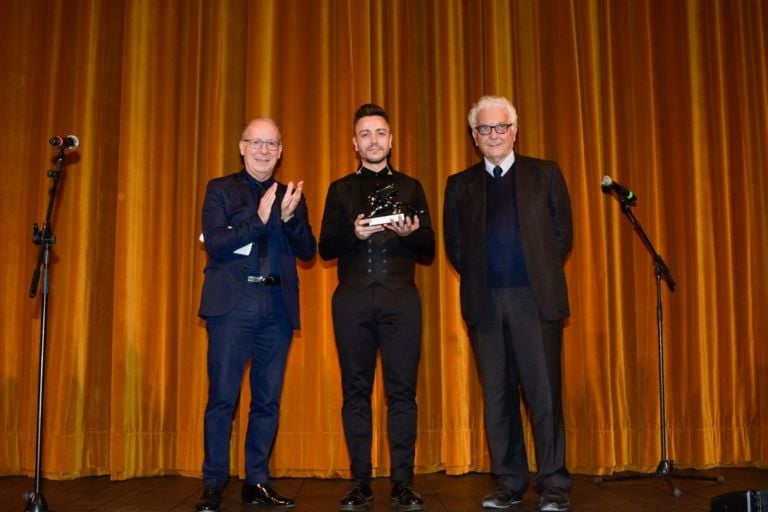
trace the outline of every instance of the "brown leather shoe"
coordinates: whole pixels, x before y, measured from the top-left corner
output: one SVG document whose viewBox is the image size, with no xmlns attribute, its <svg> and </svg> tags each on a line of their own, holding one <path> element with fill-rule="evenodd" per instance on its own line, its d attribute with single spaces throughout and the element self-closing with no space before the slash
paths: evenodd
<svg viewBox="0 0 768 512">
<path fill-rule="evenodd" d="M 291 499 L 280 495 L 273 489 L 269 483 L 251 485 L 243 484 L 241 495 L 242 503 L 266 505 L 273 507 L 286 508 L 291 508 L 295 506 L 295 502 Z"/>
</svg>

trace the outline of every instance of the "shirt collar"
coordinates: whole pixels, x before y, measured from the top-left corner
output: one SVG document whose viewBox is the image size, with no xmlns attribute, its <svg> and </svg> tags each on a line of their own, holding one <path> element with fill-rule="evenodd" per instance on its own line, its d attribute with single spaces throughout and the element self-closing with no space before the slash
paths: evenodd
<svg viewBox="0 0 768 512">
<path fill-rule="evenodd" d="M 263 181 L 258 181 L 246 171 L 243 171 L 245 176 L 246 180 L 250 185 L 260 187 L 258 188 L 264 189 L 269 188 L 275 181 L 274 176 L 270 176 L 267 180 Z"/>
<path fill-rule="evenodd" d="M 514 163 L 515 161 L 515 155 L 514 151 L 503 160 L 497 165 L 502 168 L 502 176 L 505 176 Z M 493 177 L 493 170 L 496 166 L 496 164 L 491 163 L 488 159 L 484 157 L 485 171 Z"/>
<path fill-rule="evenodd" d="M 370 169 L 362 165 L 357 168 L 356 174 L 373 175 L 377 176 L 383 173 L 390 176 L 393 174 L 391 169 L 388 164 L 383 170 L 377 172 Z"/>
</svg>

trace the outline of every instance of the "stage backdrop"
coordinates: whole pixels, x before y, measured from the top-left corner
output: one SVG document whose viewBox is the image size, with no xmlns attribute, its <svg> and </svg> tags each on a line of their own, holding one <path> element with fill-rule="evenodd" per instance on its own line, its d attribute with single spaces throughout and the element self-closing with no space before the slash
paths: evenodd
<svg viewBox="0 0 768 512">
<path fill-rule="evenodd" d="M 509 96 L 519 110 L 518 153 L 558 160 L 568 181 L 574 208 L 575 246 L 566 266 L 573 314 L 566 329 L 563 359 L 568 468 L 583 473 L 655 469 L 660 457 L 656 290 L 653 260 L 614 199 L 601 193 L 600 178 L 607 173 L 640 196 L 633 211 L 678 282 L 674 294 L 663 285 L 668 455 L 680 467 L 768 464 L 768 182 L 768 4 L 757 0 L 487 0 L 275 0 L 4 0 L 0 24 L 0 100 L 2 249 L 0 253 L 0 475 L 33 474 L 41 299 L 27 297 L 39 249 L 32 242 L 32 224 L 44 218 L 55 151 L 46 143 L 51 134 L 76 134 L 82 142 L 63 172 L 54 212 L 46 362 L 43 475 L 54 479 L 106 474 L 115 479 L 164 474 L 200 475 L 202 456 L 202 419 L 206 396 L 206 332 L 196 315 L 206 256 L 197 238 L 206 181 L 241 169 L 237 145 L 242 125 L 254 115 L 272 115 L 283 125 L 284 153 L 278 178 L 302 181 L 316 235 L 329 182 L 355 170 L 351 118 L 358 104 L 374 101 L 390 111 L 394 136 L 393 165 L 423 182 L 436 228 L 439 256 L 416 275 L 424 306 L 423 353 L 419 372 L 417 471 L 458 473 L 489 470 L 478 376 L 458 304 L 458 278 L 444 257 L 441 213 L 446 177 L 478 161 L 467 127 L 466 112 L 481 94 Z M 330 477 L 349 475 L 340 415 L 340 379 L 328 305 L 336 283 L 336 266 L 317 260 L 300 268 L 303 328 L 291 347 L 278 436 L 271 464 L 274 475 Z M 383 394 L 380 380 L 375 391 L 374 473 L 385 476 L 389 470 Z M 232 441 L 232 474 L 243 474 L 242 444 L 249 393 L 245 387 Z"/>
</svg>

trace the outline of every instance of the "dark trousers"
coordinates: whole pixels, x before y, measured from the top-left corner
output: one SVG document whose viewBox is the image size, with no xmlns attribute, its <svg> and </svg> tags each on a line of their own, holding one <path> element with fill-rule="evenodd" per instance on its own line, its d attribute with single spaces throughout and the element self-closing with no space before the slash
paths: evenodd
<svg viewBox="0 0 768 512">
<path fill-rule="evenodd" d="M 351 461 L 351 472 L 354 479 L 369 480 L 372 474 L 371 450 L 372 442 L 372 420 L 371 399 L 378 350 L 381 352 L 383 376 L 387 405 L 387 416 L 392 482 L 412 482 L 417 423 L 416 386 L 421 342 L 421 303 L 417 288 L 412 284 L 394 291 L 376 284 L 360 291 L 340 285 L 333 294 L 333 321 L 342 379 L 343 399 L 342 417 L 347 445 Z"/>
<path fill-rule="evenodd" d="M 254 284 L 247 287 L 245 294 L 233 310 L 224 315 L 206 319 L 209 342 L 208 349 L 208 370 L 209 386 L 208 401 L 205 413 L 204 436 L 205 454 L 203 468 L 203 478 L 206 485 L 224 486 L 229 476 L 229 457 L 231 428 L 246 362 L 251 359 L 250 383 L 251 399 L 245 447 L 246 482 L 250 485 L 269 481 L 268 461 L 278 424 L 280 397 L 287 356 L 293 332 L 284 303 L 280 287 L 262 287 Z"/>
<path fill-rule="evenodd" d="M 530 287 L 491 289 L 487 308 L 478 324 L 469 328 L 483 389 L 485 421 L 492 462 L 492 470 L 500 482 L 519 492 L 524 492 L 528 486 L 528 467 L 520 408 L 520 389 L 524 393 L 526 405 L 530 411 L 538 470 L 534 486 L 538 492 L 552 485 L 570 490 L 571 478 L 564 466 L 565 441 L 561 391 L 561 365 L 562 321 L 542 321 Z"/>
</svg>

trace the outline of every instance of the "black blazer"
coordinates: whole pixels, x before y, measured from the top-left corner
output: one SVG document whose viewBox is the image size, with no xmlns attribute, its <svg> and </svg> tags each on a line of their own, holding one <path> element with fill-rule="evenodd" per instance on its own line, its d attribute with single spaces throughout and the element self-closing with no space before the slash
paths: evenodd
<svg viewBox="0 0 768 512">
<path fill-rule="evenodd" d="M 254 201 L 246 175 L 246 170 L 237 173 L 211 180 L 208 184 L 202 211 L 202 225 L 205 247 L 209 257 L 206 267 L 199 316 L 204 317 L 222 315 L 231 310 L 241 297 L 247 284 L 249 256 L 234 254 L 235 250 L 250 243 L 270 229 L 276 230 L 279 255 L 279 271 L 283 296 L 294 328 L 300 328 L 298 281 L 295 259 L 311 260 L 316 252 L 316 242 L 309 223 L 306 203 L 303 197 L 289 222 L 282 222 L 280 215 L 280 205 L 287 187 L 278 182 L 277 194 L 269 222 L 265 225 L 257 214 L 258 204 Z"/>
<path fill-rule="evenodd" d="M 360 176 L 356 173 L 345 176 L 332 183 L 327 194 L 318 245 L 320 256 L 326 260 L 338 258 L 338 276 L 340 284 L 363 290 L 373 282 L 377 282 L 394 291 L 414 282 L 415 262 L 430 264 L 433 258 L 435 241 L 425 194 L 419 181 L 392 169 L 394 187 L 398 193 L 398 200 L 413 206 L 419 213 L 420 228 L 406 237 L 401 237 L 388 230 L 376 233 L 368 240 L 359 240 L 354 233 L 354 221 L 358 214 L 367 213 L 370 207 L 361 188 Z"/>
<path fill-rule="evenodd" d="M 570 315 L 566 281 L 563 266 L 566 257 L 571 249 L 573 236 L 570 197 L 564 179 L 557 163 L 515 154 L 516 197 L 520 227 L 520 237 L 527 273 L 534 296 L 543 318 L 555 321 Z M 460 276 L 460 298 L 462 314 L 468 325 L 474 325 L 480 318 L 488 292 L 486 266 L 486 172 L 483 161 L 448 178 L 445 192 L 444 211 L 444 237 L 448 258 Z"/>
</svg>

